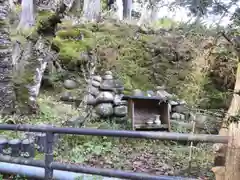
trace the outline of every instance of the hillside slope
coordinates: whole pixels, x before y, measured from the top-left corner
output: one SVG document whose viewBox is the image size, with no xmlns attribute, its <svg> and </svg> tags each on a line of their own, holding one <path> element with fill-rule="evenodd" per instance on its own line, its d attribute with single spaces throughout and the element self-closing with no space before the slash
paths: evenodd
<svg viewBox="0 0 240 180">
<path fill-rule="evenodd" d="M 225 108 L 229 105 L 227 100 L 229 96 L 226 90 L 234 88 L 235 76 L 236 60 L 229 47 L 222 41 L 218 42 L 215 46 L 214 39 L 195 32 L 190 32 L 186 33 L 183 29 L 167 30 L 162 29 L 160 30 L 143 29 L 133 25 L 129 25 L 112 21 L 104 21 L 106 22 L 95 24 L 88 24 L 72 26 L 70 22 L 63 23 L 59 28 L 54 42 L 60 49 L 59 62 L 66 68 L 71 71 L 81 71 L 81 67 L 89 60 L 80 54 L 84 52 L 90 52 L 96 55 L 98 59 L 97 68 L 98 73 L 108 70 L 112 71 L 124 82 L 125 88 L 125 93 L 130 93 L 131 90 L 138 88 L 144 90 L 152 89 L 157 85 L 165 84 L 170 92 L 174 93 L 183 98 L 192 106 L 199 106 L 203 108 Z"/>
</svg>

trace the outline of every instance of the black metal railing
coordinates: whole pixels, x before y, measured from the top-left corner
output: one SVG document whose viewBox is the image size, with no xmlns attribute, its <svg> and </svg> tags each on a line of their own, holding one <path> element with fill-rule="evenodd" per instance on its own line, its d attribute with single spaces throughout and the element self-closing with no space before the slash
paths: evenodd
<svg viewBox="0 0 240 180">
<path fill-rule="evenodd" d="M 147 132 L 137 131 L 115 130 L 106 130 L 96 129 L 78 128 L 60 127 L 44 126 L 22 125 L 14 125 L 2 124 L 0 126 L 0 130 L 33 132 L 46 133 L 45 139 L 44 150 L 45 156 L 44 160 L 38 160 L 22 158 L 18 158 L 1 154 L 0 157 L 0 161 L 3 162 L 19 164 L 33 166 L 37 167 L 41 167 L 45 169 L 45 177 L 44 179 L 48 180 L 53 178 L 53 170 L 59 170 L 75 172 L 89 174 L 128 179 L 161 180 L 168 179 L 174 179 L 173 177 L 161 176 L 156 176 L 143 173 L 138 173 L 123 171 L 106 169 L 102 169 L 78 165 L 54 162 L 53 150 L 54 146 L 54 142 L 55 134 L 64 134 L 85 135 L 100 136 L 123 137 L 136 138 L 157 139 L 162 140 L 185 141 L 201 142 L 210 143 L 228 143 L 228 137 L 226 136 L 215 135 L 197 134 L 170 133 L 168 132 Z"/>
</svg>

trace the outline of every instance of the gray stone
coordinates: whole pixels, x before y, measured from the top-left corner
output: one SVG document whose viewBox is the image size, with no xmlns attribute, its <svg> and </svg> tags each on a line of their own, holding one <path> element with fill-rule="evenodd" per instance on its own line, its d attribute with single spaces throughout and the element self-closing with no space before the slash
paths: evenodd
<svg viewBox="0 0 240 180">
<path fill-rule="evenodd" d="M 102 77 L 97 75 L 98 76 L 93 76 L 93 78 L 92 79 L 98 82 L 101 82 L 102 81 Z"/>
<path fill-rule="evenodd" d="M 89 94 L 90 95 L 86 95 L 85 98 L 87 105 L 95 105 L 96 103 L 96 99 L 93 95 Z"/>
<path fill-rule="evenodd" d="M 92 95 L 96 97 L 99 93 L 99 89 L 93 86 L 90 87 L 88 92 Z"/>
<path fill-rule="evenodd" d="M 144 94 L 140 89 L 137 89 L 133 90 L 133 94 L 132 92 L 133 96 L 144 96 Z"/>
<path fill-rule="evenodd" d="M 181 115 L 182 114 L 176 113 L 172 113 L 171 118 L 174 119 L 180 119 Z"/>
<path fill-rule="evenodd" d="M 100 82 L 93 80 L 92 82 L 91 80 L 91 85 L 98 88 L 99 86 L 100 88 Z"/>
<path fill-rule="evenodd" d="M 111 71 L 107 71 L 103 74 L 108 75 L 112 75 L 112 72 Z"/>
<path fill-rule="evenodd" d="M 180 114 L 180 120 L 185 120 L 185 115 L 184 114 Z"/>
<path fill-rule="evenodd" d="M 102 92 L 100 92 L 97 97 L 97 99 L 96 97 L 97 103 L 112 102 L 113 102 L 114 98 L 114 97 L 113 93 L 106 91 Z"/>
<path fill-rule="evenodd" d="M 187 108 L 182 105 L 178 105 L 173 107 L 172 108 L 172 112 L 183 113 L 187 111 Z"/>
<path fill-rule="evenodd" d="M 102 84 L 100 85 L 100 89 L 103 90 L 107 90 L 114 91 L 115 89 L 115 85 L 113 80 L 103 80 Z"/>
<path fill-rule="evenodd" d="M 71 92 L 67 92 L 69 91 L 65 92 L 61 95 L 60 100 L 63 101 L 69 101 L 72 97 Z"/>
<path fill-rule="evenodd" d="M 63 86 L 64 84 L 64 88 L 69 89 L 75 89 L 77 87 L 77 83 L 75 81 L 71 80 L 65 80 Z"/>
<path fill-rule="evenodd" d="M 119 80 L 117 79 L 115 80 L 111 79 L 113 80 L 108 79 L 110 80 L 103 80 L 102 84 L 100 85 L 100 89 L 103 90 L 112 91 L 116 91 L 116 93 L 121 94 L 123 92 L 124 88 L 124 87 L 123 83 Z"/>
<path fill-rule="evenodd" d="M 123 117 L 126 116 L 128 111 L 127 106 L 126 106 L 120 105 L 122 106 L 118 106 L 114 107 L 114 114 L 119 117 Z"/>
<path fill-rule="evenodd" d="M 122 94 L 116 94 L 114 97 L 114 102 L 113 100 L 114 105 L 120 105 L 122 97 L 125 95 Z"/>
<path fill-rule="evenodd" d="M 113 76 L 111 75 L 107 75 L 107 74 L 103 76 L 103 80 L 113 80 Z"/>
<path fill-rule="evenodd" d="M 107 117 L 112 115 L 113 113 L 113 105 L 110 103 L 103 103 L 99 104 L 95 107 L 96 113 L 103 117 Z"/>
</svg>

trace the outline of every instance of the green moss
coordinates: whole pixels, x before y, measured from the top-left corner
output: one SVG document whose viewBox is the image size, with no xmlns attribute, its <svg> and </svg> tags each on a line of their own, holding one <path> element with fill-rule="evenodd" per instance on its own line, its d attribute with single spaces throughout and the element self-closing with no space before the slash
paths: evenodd
<svg viewBox="0 0 240 180">
<path fill-rule="evenodd" d="M 42 10 L 38 12 L 37 21 L 38 22 L 46 18 L 48 18 L 54 14 L 55 13 L 47 10 Z"/>
<path fill-rule="evenodd" d="M 92 44 L 92 39 L 85 38 L 84 40 L 78 40 L 80 41 L 65 39 L 61 39 L 58 35 L 55 39 L 54 37 L 53 43 L 60 48 L 59 56 L 59 60 L 64 64 L 66 65 L 70 63 L 76 63 L 82 60 L 80 57 L 81 52 L 84 52 L 91 48 Z"/>
<path fill-rule="evenodd" d="M 65 21 L 61 27 L 61 31 L 60 29 L 56 34 L 56 36 L 53 40 L 53 43 L 60 48 L 59 56 L 59 60 L 65 65 L 69 66 L 70 65 L 71 67 L 75 65 L 73 64 L 82 63 L 80 62 L 85 60 L 81 58 L 81 53 L 92 49 L 94 45 L 94 39 L 91 31 L 87 29 L 83 29 L 82 26 L 75 26 L 69 27 L 69 23 L 67 23 L 68 27 L 64 27 L 63 25 L 67 25 L 65 23 Z M 83 40 L 76 40 L 81 36 L 79 35 L 83 34 L 84 38 Z"/>
<path fill-rule="evenodd" d="M 92 37 L 92 32 L 84 29 L 78 28 L 71 28 L 73 29 L 69 28 L 71 29 L 66 29 L 58 31 L 58 32 L 55 34 L 59 37 L 63 39 L 69 39 L 74 38 L 72 39 L 79 38 L 82 33 L 84 37 L 84 38 L 88 38 Z"/>
<path fill-rule="evenodd" d="M 18 101 L 17 108 L 20 112 L 26 113 L 30 112 L 27 110 L 29 110 L 27 105 L 29 100 L 29 91 L 27 87 L 27 85 L 31 84 L 34 80 L 34 73 L 35 73 L 34 69 L 25 68 L 24 72 L 21 73 L 21 75 L 17 73 L 14 76 L 14 87 L 16 95 L 17 103 Z"/>
</svg>

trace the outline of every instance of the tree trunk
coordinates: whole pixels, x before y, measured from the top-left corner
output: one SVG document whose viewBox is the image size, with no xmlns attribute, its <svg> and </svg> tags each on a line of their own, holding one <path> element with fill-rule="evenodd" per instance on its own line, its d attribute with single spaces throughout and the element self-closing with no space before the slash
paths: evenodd
<svg viewBox="0 0 240 180">
<path fill-rule="evenodd" d="M 123 20 L 123 0 L 116 0 L 116 4 L 117 8 L 116 12 L 118 19 L 119 20 L 121 20 L 119 21 Z"/>
<path fill-rule="evenodd" d="M 155 4 L 152 4 L 151 7 L 150 22 L 155 23 L 153 22 L 157 21 L 158 17 L 158 12 L 159 10 L 157 6 L 157 5 L 156 1 Z"/>
<path fill-rule="evenodd" d="M 22 0 L 21 5 L 22 11 L 21 9 L 21 14 L 20 21 L 17 28 L 18 31 L 27 30 L 32 27 L 35 23 L 34 10 L 34 4 L 33 0 Z"/>
<path fill-rule="evenodd" d="M 224 119 L 223 118 L 222 126 L 219 132 L 219 135 L 226 136 L 228 136 L 230 132 L 229 131 L 229 126 L 230 122 L 232 124 L 231 119 L 232 119 L 238 115 L 239 115 L 240 107 L 240 94 L 239 96 L 240 88 L 240 62 L 238 62 L 236 75 L 236 79 L 235 83 L 234 92 L 232 100 L 230 106 Z M 215 157 L 215 167 L 212 169 L 215 174 L 216 177 L 219 176 L 218 173 L 219 171 L 225 178 L 225 167 L 226 165 L 225 160 L 226 162 L 227 145 L 223 144 L 214 144 L 214 150 L 216 154 Z M 228 158 L 229 160 L 229 156 L 228 154 Z M 236 162 L 231 162 L 234 163 Z"/>
<path fill-rule="evenodd" d="M 27 39 L 28 40 L 26 48 L 20 61 L 20 67 L 15 74 L 15 88 L 17 103 L 17 109 L 20 114 L 30 114 L 38 112 L 37 98 L 43 74 L 47 64 L 47 62 L 55 58 L 55 53 L 51 49 L 52 41 L 54 37 L 57 24 L 61 22 L 60 20 L 63 16 L 63 14 L 67 7 L 66 5 L 62 3 L 55 13 L 51 15 L 45 19 L 41 20 L 35 30 Z"/>
<path fill-rule="evenodd" d="M 123 0 L 123 14 L 124 18 L 129 19 L 131 19 L 132 9 L 132 5 L 133 1 L 131 0 Z"/>
<path fill-rule="evenodd" d="M 84 18 L 89 21 L 97 21 L 100 17 L 101 9 L 101 5 L 100 0 L 84 0 L 83 15 Z"/>
<path fill-rule="evenodd" d="M 13 68 L 12 61 L 12 54 L 11 56 L 12 50 L 12 46 L 11 41 L 9 35 L 9 18 L 8 20 L 9 6 L 8 1 L 4 0 L 0 0 L 0 113 L 3 114 L 8 114 L 13 112 L 14 110 L 14 94 L 12 80 L 12 72 Z"/>
<path fill-rule="evenodd" d="M 227 151 L 226 158 L 226 171 L 224 176 L 225 180 L 239 180 L 240 176 L 240 136 L 240 123 L 238 122 L 232 122 L 229 126 L 229 139 Z"/>
<path fill-rule="evenodd" d="M 73 13 L 74 13 L 74 15 L 79 15 L 75 13 L 79 13 L 80 16 L 81 9 L 82 11 L 83 1 L 81 0 L 73 0 L 70 6 L 69 11 Z"/>
<path fill-rule="evenodd" d="M 149 11 L 148 13 L 148 7 L 150 3 L 149 2 L 148 0 L 147 3 L 146 1 L 142 8 L 141 12 L 141 16 L 137 24 L 139 26 L 143 25 L 145 23 L 147 23 L 145 22 L 149 19 L 148 16 Z"/>
</svg>

